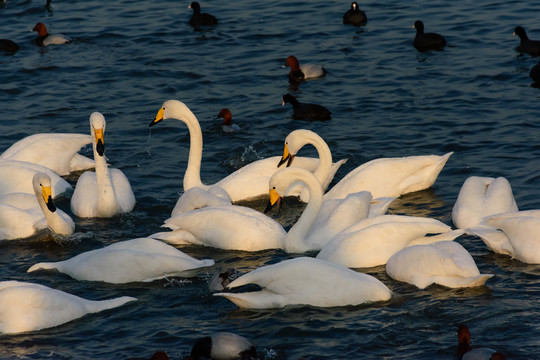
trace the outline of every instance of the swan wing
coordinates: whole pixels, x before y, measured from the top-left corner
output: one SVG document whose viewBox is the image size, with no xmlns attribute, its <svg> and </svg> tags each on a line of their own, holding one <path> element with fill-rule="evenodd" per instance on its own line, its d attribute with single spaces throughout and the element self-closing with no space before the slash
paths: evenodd
<svg viewBox="0 0 540 360">
<path fill-rule="evenodd" d="M 23 192 L 22 193 L 34 194 L 32 179 L 35 174 L 39 172 L 47 174 L 51 178 L 52 196 L 55 198 L 63 194 L 72 190 L 71 185 L 52 170 L 44 166 L 22 161 L 7 160 L 3 161 L 0 161 L 0 195 L 11 193 Z"/>
<path fill-rule="evenodd" d="M 91 171 L 87 171 L 81 175 L 77 181 L 76 186 L 71 199 L 71 209 L 74 214 L 79 217 L 94 217 L 96 213 L 98 197 L 97 196 L 97 180 L 95 172 Z"/>
<path fill-rule="evenodd" d="M 114 188 L 117 200 L 122 212 L 130 212 L 134 208 L 136 201 L 135 196 L 132 190 L 129 180 L 121 170 L 112 168 L 114 169 L 109 169 L 112 183 Z"/>
<path fill-rule="evenodd" d="M 15 143 L 0 155 L 0 160 L 10 160 L 23 161 L 38 164 L 49 168 L 60 175 L 66 175 L 75 170 L 83 170 L 93 167 L 93 161 L 77 153 L 84 146 L 92 142 L 90 135 L 80 134 L 44 133 L 29 136 Z"/>
</svg>

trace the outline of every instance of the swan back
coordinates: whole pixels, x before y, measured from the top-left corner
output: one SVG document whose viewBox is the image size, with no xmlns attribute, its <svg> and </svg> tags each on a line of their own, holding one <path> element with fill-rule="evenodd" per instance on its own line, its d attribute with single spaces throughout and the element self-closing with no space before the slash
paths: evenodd
<svg viewBox="0 0 540 360">
<path fill-rule="evenodd" d="M 0 333 L 11 334 L 39 330 L 56 326 L 73 320 L 88 314 L 110 309 L 123 305 L 128 302 L 136 300 L 135 298 L 126 296 L 107 300 L 97 301 L 87 300 L 68 293 L 37 284 L 14 281 L 2 281 L 0 285 L 0 310 L 0 329 Z"/>
<path fill-rule="evenodd" d="M 510 184 L 507 179 L 501 177 L 497 178 L 472 176 L 466 179 L 460 190 L 458 197 L 452 211 L 452 219 L 455 226 L 459 228 L 467 228 L 481 224 L 482 219 L 488 216 L 496 214 L 509 212 L 518 211 L 518 208 L 514 198 Z"/>
<path fill-rule="evenodd" d="M 306 257 L 300 257 L 261 267 L 237 278 L 228 285 L 229 289 L 249 284 L 256 284 L 263 288 L 262 292 L 240 293 L 220 293 L 214 295 L 227 297 L 241 307 L 263 308 L 272 305 L 271 307 L 282 307 L 292 304 L 310 305 L 323 307 L 336 306 L 357 305 L 367 302 L 384 301 L 390 299 L 391 291 L 381 282 L 372 276 L 354 271 L 339 265 L 330 263 L 322 260 Z M 246 301 L 241 297 L 246 294 Z"/>
<path fill-rule="evenodd" d="M 480 273 L 472 257 L 463 246 L 456 242 L 452 241 L 442 241 L 431 244 L 423 245 L 417 245 L 405 248 L 391 256 L 386 265 L 386 271 L 390 277 L 396 280 L 413 284 L 422 290 L 433 283 L 452 288 L 481 286 L 493 275 Z"/>
</svg>

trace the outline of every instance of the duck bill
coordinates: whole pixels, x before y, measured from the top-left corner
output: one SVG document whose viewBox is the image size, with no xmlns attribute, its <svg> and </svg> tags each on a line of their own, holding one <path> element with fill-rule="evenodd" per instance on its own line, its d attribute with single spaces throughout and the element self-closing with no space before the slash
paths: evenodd
<svg viewBox="0 0 540 360">
<path fill-rule="evenodd" d="M 294 160 L 295 155 L 289 153 L 287 144 L 285 144 L 284 151 L 283 155 L 277 167 L 281 167 L 281 165 L 287 161 L 287 163 L 286 167 L 288 167 L 292 164 L 293 158 Z"/>
<path fill-rule="evenodd" d="M 51 187 L 46 186 L 42 186 L 42 196 L 46 204 L 49 211 L 54 212 L 56 211 L 56 208 L 52 199 L 52 195 Z"/>
<path fill-rule="evenodd" d="M 104 138 L 104 134 L 103 129 L 94 129 L 95 138 L 96 144 L 96 149 L 97 153 L 101 156 L 103 156 L 105 151 Z"/>
<path fill-rule="evenodd" d="M 270 197 L 267 205 L 264 211 L 265 214 L 269 212 L 273 207 L 273 206 L 277 204 L 277 215 L 279 216 L 280 211 L 282 205 L 283 197 L 279 196 L 279 195 L 275 189 L 271 189 L 269 193 Z"/>
<path fill-rule="evenodd" d="M 149 125 L 149 127 L 150 127 L 156 124 L 164 119 L 164 108 L 161 108 L 158 112 L 155 118 Z"/>
</svg>

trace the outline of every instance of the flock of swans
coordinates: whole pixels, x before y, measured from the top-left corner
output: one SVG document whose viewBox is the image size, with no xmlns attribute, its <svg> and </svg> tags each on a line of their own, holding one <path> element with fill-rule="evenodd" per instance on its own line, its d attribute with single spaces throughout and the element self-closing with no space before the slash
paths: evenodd
<svg viewBox="0 0 540 360">
<path fill-rule="evenodd" d="M 390 278 L 423 288 L 435 284 L 453 288 L 482 286 L 493 275 L 480 273 L 471 255 L 455 239 L 463 234 L 479 236 L 492 251 L 508 255 L 526 263 L 540 263 L 539 246 L 533 234 L 540 225 L 540 210 L 518 211 L 510 185 L 505 178 L 471 177 L 464 182 L 453 209 L 452 218 L 455 229 L 433 218 L 385 214 L 393 200 L 401 195 L 431 187 L 452 154 L 375 159 L 358 167 L 329 187 L 344 159 L 334 163 L 330 149 L 322 137 L 312 131 L 301 129 L 291 132 L 284 141 L 283 155 L 258 160 L 241 168 L 213 185 L 205 185 L 200 178 L 203 142 L 201 129 L 197 118 L 185 104 L 176 100 L 165 101 L 150 126 L 167 119 L 176 119 L 186 124 L 190 137 L 189 159 L 183 182 L 184 191 L 163 225 L 167 230 L 141 238 L 123 241 L 61 261 L 33 264 L 27 272 L 54 270 L 65 273 L 74 279 L 115 283 L 154 281 L 169 276 L 191 277 L 214 265 L 213 259 L 194 259 L 177 248 L 182 245 L 202 245 L 228 250 L 257 251 L 268 249 L 278 249 L 301 256 L 256 269 L 224 284 L 214 295 L 226 298 L 242 308 L 271 308 L 297 304 L 323 307 L 353 305 L 389 300 L 393 296 L 390 288 L 375 277 L 351 269 L 384 265 Z M 12 240 L 30 237 L 47 230 L 56 237 L 68 237 L 75 232 L 75 223 L 70 216 L 53 205 L 57 196 L 71 193 L 71 211 L 77 218 L 98 217 L 108 218 L 133 210 L 136 200 L 128 179 L 121 170 L 108 167 L 105 155 L 105 117 L 95 111 L 90 117 L 90 134 L 36 134 L 16 142 L 0 156 L 0 194 L 0 240 Z M 137 299 L 128 297 L 99 301 L 91 301 L 29 282 L 2 281 L 0 289 L 0 333 L 15 333 L 52 327 L 90 313 L 122 305 Z M 307 204 L 300 217 L 290 229 L 286 229 L 273 218 L 266 215 L 275 205 L 279 210 L 284 196 L 295 196 Z M 265 213 L 234 203 L 262 196 L 270 198 Z M 83 171 L 74 188 L 61 177 L 75 171 Z M 301 157 L 297 154 L 308 144 L 317 150 L 318 158 Z M 77 153 L 81 148 L 91 142 L 94 159 L 89 159 Z M 258 284 L 260 291 L 241 292 L 233 290 L 248 284 Z"/>
</svg>

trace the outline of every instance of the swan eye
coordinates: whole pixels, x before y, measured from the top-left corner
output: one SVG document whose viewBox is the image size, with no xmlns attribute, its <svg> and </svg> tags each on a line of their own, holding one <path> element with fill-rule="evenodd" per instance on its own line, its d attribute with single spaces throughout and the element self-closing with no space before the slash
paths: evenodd
<svg viewBox="0 0 540 360">
<path fill-rule="evenodd" d="M 273 189 L 275 190 L 276 189 L 274 185 Z"/>
</svg>

